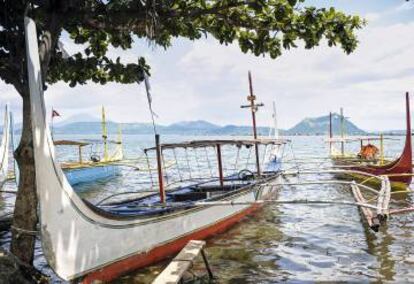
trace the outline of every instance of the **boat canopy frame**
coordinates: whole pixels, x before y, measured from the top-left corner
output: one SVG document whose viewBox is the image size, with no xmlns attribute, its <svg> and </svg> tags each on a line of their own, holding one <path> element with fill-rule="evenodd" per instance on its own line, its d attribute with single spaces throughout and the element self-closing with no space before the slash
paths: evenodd
<svg viewBox="0 0 414 284">
<path fill-rule="evenodd" d="M 218 145 L 222 146 L 225 145 L 246 146 L 249 147 L 257 144 L 264 145 L 285 145 L 291 141 L 287 139 L 273 139 L 265 138 L 263 139 L 229 139 L 207 140 L 195 140 L 177 143 L 169 143 L 159 144 L 162 150 L 168 149 L 183 148 L 197 148 L 210 147 L 214 147 Z M 145 152 L 156 150 L 156 147 L 152 147 L 148 148 L 145 148 L 144 151 Z"/>
</svg>

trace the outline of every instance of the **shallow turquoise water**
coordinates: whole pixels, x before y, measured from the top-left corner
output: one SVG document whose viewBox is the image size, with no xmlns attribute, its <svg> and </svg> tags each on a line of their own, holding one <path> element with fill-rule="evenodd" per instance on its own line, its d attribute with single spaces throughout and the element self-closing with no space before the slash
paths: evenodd
<svg viewBox="0 0 414 284">
<path fill-rule="evenodd" d="M 364 225 L 356 208 L 343 206 L 311 206 L 287 204 L 283 205 L 269 205 L 256 214 L 247 218 L 227 232 L 209 240 L 207 247 L 210 262 L 218 283 L 272 283 L 283 281 L 297 283 L 326 281 L 365 282 L 410 282 L 414 275 L 413 217 L 409 215 L 392 217 L 387 226 L 378 233 L 373 233 Z M 149 181 L 148 174 L 129 167 L 123 169 L 123 175 L 112 180 L 91 184 L 84 184 L 78 187 L 82 196 L 93 202 L 115 193 L 131 191 L 137 188 L 145 189 L 147 185 L 141 185 L 143 180 Z M 305 198 L 315 200 L 322 199 L 353 200 L 349 190 L 345 186 L 321 185 L 284 187 L 277 196 L 282 199 L 290 199 Z M 296 157 L 300 159 L 308 157 L 327 157 L 327 148 L 323 137 L 292 137 Z M 127 275 L 116 281 L 124 283 L 149 283 L 168 262 L 165 262 Z M 152 136 L 131 136 L 123 137 L 127 156 L 133 158 L 140 156 L 141 149 L 152 145 Z M 191 152 L 189 156 L 193 176 L 211 174 L 208 165 L 205 161 L 191 160 Z M 386 141 L 386 156 L 396 156 L 401 150 L 403 142 L 401 137 L 398 141 Z M 224 154 L 229 173 L 234 165 L 236 152 L 228 150 Z M 12 205 L 13 198 L 3 194 L 0 198 L 0 206 L 3 212 L 9 210 L 6 206 Z M 40 247 L 38 251 L 37 265 L 45 272 L 50 272 L 42 257 Z M 73 153 L 66 149 L 59 152 L 61 159 L 76 158 L 76 152 L 73 148 Z M 173 136 L 162 137 L 164 142 L 188 140 L 193 137 Z M 296 164 L 288 162 L 293 159 L 290 150 L 286 149 L 286 161 L 285 168 L 294 168 Z M 299 164 L 303 168 L 313 168 L 321 165 L 321 161 L 328 165 L 329 160 L 318 160 L 317 163 Z M 200 260 L 193 269 L 197 273 L 203 273 L 203 266 Z M 327 178 L 333 177 L 299 176 L 300 180 Z M 177 177 L 177 171 L 172 168 L 168 172 L 170 178 Z M 7 247 L 8 233 L 2 236 L 2 244 Z M 184 163 L 185 153 L 177 153 Z M 13 189 L 13 183 L 8 183 L 6 188 Z M 165 160 L 173 160 L 172 156 L 166 155 Z M 247 152 L 241 155 L 249 156 Z"/>
</svg>

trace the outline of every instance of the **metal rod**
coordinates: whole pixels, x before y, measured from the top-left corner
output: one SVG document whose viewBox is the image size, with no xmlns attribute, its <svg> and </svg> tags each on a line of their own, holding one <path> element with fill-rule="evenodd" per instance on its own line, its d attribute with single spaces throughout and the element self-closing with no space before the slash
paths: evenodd
<svg viewBox="0 0 414 284">
<path fill-rule="evenodd" d="M 163 180 L 162 166 L 161 157 L 161 153 L 160 136 L 161 135 L 157 134 L 155 136 L 156 149 L 157 163 L 158 179 L 159 185 L 159 189 L 160 199 L 161 203 L 165 203 L 165 194 Z"/>
<path fill-rule="evenodd" d="M 223 187 L 224 185 L 223 167 L 222 162 L 221 145 L 219 144 L 216 145 L 217 150 L 217 154 L 218 168 L 219 176 L 220 186 Z"/>
</svg>

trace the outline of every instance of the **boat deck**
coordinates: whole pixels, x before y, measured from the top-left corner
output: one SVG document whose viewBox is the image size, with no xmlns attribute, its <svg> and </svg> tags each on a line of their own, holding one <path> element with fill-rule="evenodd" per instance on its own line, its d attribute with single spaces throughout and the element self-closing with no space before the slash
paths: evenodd
<svg viewBox="0 0 414 284">
<path fill-rule="evenodd" d="M 154 215 L 161 215 L 174 211 L 188 209 L 196 206 L 195 202 L 206 201 L 216 201 L 230 196 L 246 188 L 250 188 L 255 185 L 259 184 L 261 181 L 276 175 L 279 171 L 262 173 L 262 178 L 258 179 L 253 175 L 247 175 L 239 178 L 237 174 L 225 177 L 223 186 L 221 186 L 218 179 L 213 179 L 180 187 L 173 189 L 166 193 L 166 203 L 162 204 L 158 193 L 152 194 L 131 200 L 115 202 L 100 206 L 101 209 L 111 214 L 126 216 L 141 216 L 146 217 Z"/>
</svg>

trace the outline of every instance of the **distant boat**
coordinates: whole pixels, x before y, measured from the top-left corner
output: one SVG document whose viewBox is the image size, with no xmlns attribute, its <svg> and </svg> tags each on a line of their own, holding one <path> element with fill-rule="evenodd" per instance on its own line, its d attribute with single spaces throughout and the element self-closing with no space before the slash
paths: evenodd
<svg viewBox="0 0 414 284">
<path fill-rule="evenodd" d="M 77 184 L 112 178 L 118 176 L 120 173 L 120 163 L 123 159 L 123 148 L 121 136 L 121 132 L 119 129 L 118 140 L 116 141 L 108 140 L 108 136 L 105 115 L 105 110 L 102 106 L 102 141 L 96 141 L 88 140 L 81 141 L 71 140 L 58 140 L 54 141 L 54 146 L 72 146 L 78 148 L 78 160 L 74 162 L 62 162 L 61 165 L 65 173 L 68 180 L 71 185 L 77 185 Z M 103 143 L 103 153 L 101 157 L 97 152 L 92 152 L 88 160 L 84 160 L 82 149 L 87 146 L 92 146 L 99 143 Z M 109 154 L 109 144 L 114 144 L 115 148 L 113 153 Z"/>
<path fill-rule="evenodd" d="M 270 150 L 268 154 L 266 166 L 265 166 L 267 171 L 276 171 L 280 170 L 282 166 L 282 162 L 284 147 L 286 145 L 282 144 L 284 145 L 273 145 Z M 278 140 L 280 139 L 279 131 L 277 121 L 276 105 L 274 101 L 272 104 L 273 110 L 272 116 L 273 120 L 273 128 L 270 128 L 269 133 L 269 139 L 273 139 Z"/>
<path fill-rule="evenodd" d="M 330 137 L 328 141 L 330 149 L 330 154 L 335 163 L 352 170 L 364 172 L 378 176 L 387 174 L 394 188 L 405 188 L 411 183 L 413 174 L 412 159 L 411 126 L 409 93 L 407 91 L 406 96 L 406 131 L 404 148 L 400 156 L 396 159 L 392 161 L 385 161 L 383 157 L 383 137 L 340 137 L 336 138 L 332 137 L 332 125 L 330 122 Z M 344 150 L 345 143 L 354 142 L 356 141 L 360 142 L 360 152 L 357 154 L 346 154 Z M 376 140 L 381 142 L 380 150 L 374 145 L 369 143 Z M 341 144 L 341 151 L 336 150 L 332 144 L 339 143 Z M 364 141 L 368 141 L 368 145 L 364 145 Z M 377 157 L 379 153 L 380 157 Z"/>
</svg>

